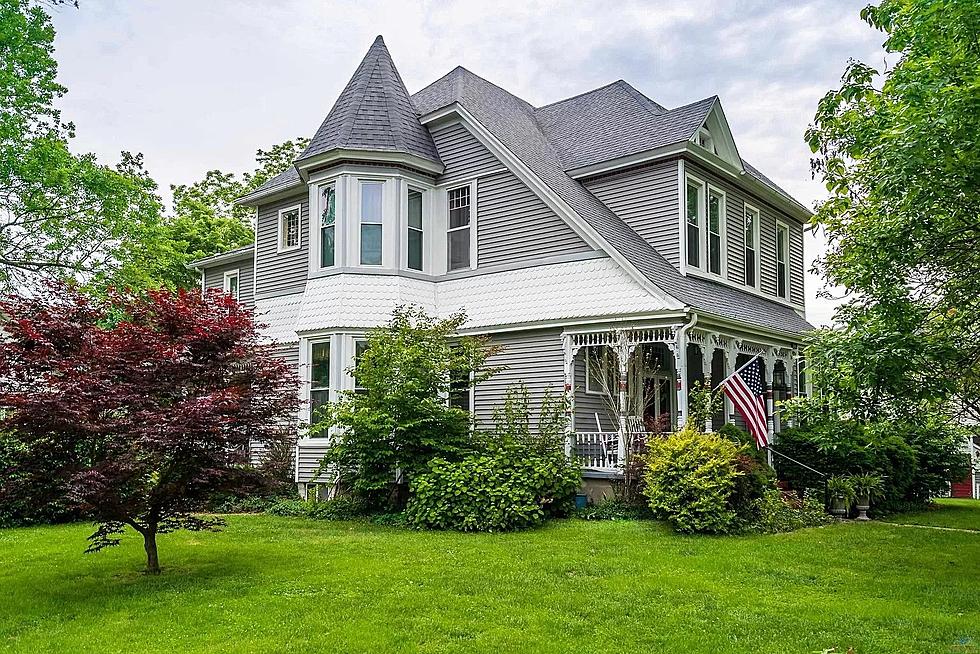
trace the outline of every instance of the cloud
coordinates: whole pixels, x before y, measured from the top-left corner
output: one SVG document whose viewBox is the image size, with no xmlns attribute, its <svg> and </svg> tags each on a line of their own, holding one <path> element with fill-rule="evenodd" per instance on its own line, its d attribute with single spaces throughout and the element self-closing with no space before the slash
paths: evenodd
<svg viewBox="0 0 980 654">
<path fill-rule="evenodd" d="M 120 150 L 142 151 L 165 196 L 170 185 L 199 179 L 207 169 L 244 170 L 253 165 L 255 149 L 315 131 L 375 36 L 381 32 L 410 91 L 420 88 L 461 64 L 538 106 L 623 78 L 667 107 L 719 94 L 742 155 L 808 206 L 823 196 L 821 186 L 809 177 L 809 152 L 801 138 L 821 95 L 836 84 L 849 57 L 873 63 L 881 59 L 880 36 L 858 20 L 859 5 L 829 0 L 801 3 L 688 1 L 612 3 L 500 0 L 491 5 L 467 1 L 379 2 L 321 2 L 294 0 L 273 3 L 245 0 L 171 0 L 165 3 L 84 0 L 81 9 L 59 8 L 54 15 L 59 78 L 70 90 L 62 105 L 65 117 L 78 125 L 75 149 L 95 152 L 103 161 L 116 161 Z M 828 319 L 833 304 L 814 298 L 820 279 L 810 276 L 807 281 L 808 312 L 816 323 Z M 824 249 L 819 238 L 807 237 L 808 261 Z"/>
</svg>

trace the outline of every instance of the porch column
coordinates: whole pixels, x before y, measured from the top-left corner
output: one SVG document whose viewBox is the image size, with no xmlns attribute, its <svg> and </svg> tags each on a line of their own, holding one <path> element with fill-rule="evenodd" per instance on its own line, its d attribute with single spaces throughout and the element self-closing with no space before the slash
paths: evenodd
<svg viewBox="0 0 980 654">
<path fill-rule="evenodd" d="M 772 443 L 774 431 L 774 413 L 773 390 L 773 379 L 775 358 L 771 349 L 765 352 L 764 357 L 766 368 L 766 403 L 767 433 L 769 442 Z M 772 453 L 767 450 L 767 462 L 770 467 L 773 465 L 773 460 Z"/>
<path fill-rule="evenodd" d="M 619 436 L 617 440 L 617 460 L 621 463 L 625 461 L 626 452 L 627 420 L 628 407 L 627 392 L 628 364 L 636 346 L 631 346 L 625 331 L 617 331 L 617 342 L 614 347 L 617 359 L 618 379 L 618 402 L 619 424 Z"/>
<path fill-rule="evenodd" d="M 573 345 L 571 335 L 566 334 L 562 336 L 564 357 L 564 385 L 566 418 L 565 433 L 565 455 L 571 459 L 574 449 L 575 427 L 575 390 L 574 386 L 575 360 L 577 349 Z"/>
<path fill-rule="evenodd" d="M 687 371 L 687 340 L 682 331 L 678 330 L 675 342 L 668 345 L 673 352 L 676 376 L 677 414 L 676 429 L 682 429 L 687 419 L 688 394 Z"/>
<path fill-rule="evenodd" d="M 725 350 L 725 354 L 726 368 L 725 373 L 726 377 L 731 375 L 736 370 L 738 350 L 734 343 L 729 342 Z M 735 412 L 734 405 L 726 393 L 724 401 L 726 419 L 729 424 L 735 424 Z"/>
<path fill-rule="evenodd" d="M 712 342 L 712 335 L 708 334 L 705 337 L 705 341 L 701 346 L 702 368 L 702 372 L 705 384 L 709 390 L 713 390 L 712 377 L 712 364 L 714 349 Z M 705 432 L 713 432 L 713 416 L 709 411 L 705 424 Z"/>
</svg>

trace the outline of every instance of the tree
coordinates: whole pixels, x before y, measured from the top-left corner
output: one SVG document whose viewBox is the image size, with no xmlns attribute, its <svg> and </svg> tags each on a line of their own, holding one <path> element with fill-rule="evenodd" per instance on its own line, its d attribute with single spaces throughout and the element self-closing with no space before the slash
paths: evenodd
<svg viewBox="0 0 980 654">
<path fill-rule="evenodd" d="M 53 495 L 65 495 L 100 524 L 87 551 L 117 545 L 127 525 L 143 536 L 149 573 L 160 573 L 156 536 L 179 529 L 212 530 L 221 526 L 220 519 L 194 517 L 193 509 L 217 492 L 238 488 L 255 474 L 246 464 L 249 441 L 276 440 L 283 430 L 296 430 L 297 380 L 287 366 L 275 358 L 269 346 L 260 344 L 252 313 L 224 294 L 152 291 L 144 295 L 109 294 L 96 300 L 67 285 L 53 284 L 32 297 L 6 296 L 0 303 L 6 337 L 0 344 L 0 429 L 15 441 L 0 500 L 27 495 L 40 502 Z"/>
<path fill-rule="evenodd" d="M 437 457 L 453 461 L 471 447 L 472 418 L 468 411 L 453 406 L 449 398 L 488 378 L 494 371 L 485 367 L 486 361 L 496 350 L 484 338 L 456 336 L 466 316 L 457 314 L 445 319 L 434 319 L 418 307 L 397 307 L 387 325 L 370 331 L 367 336 L 367 347 L 350 372 L 355 376 L 359 389 L 355 392 L 344 392 L 338 402 L 326 406 L 320 416 L 314 416 L 313 436 L 325 435 L 332 426 L 341 428 L 321 467 L 336 476 L 340 484 L 367 500 L 373 508 L 403 509 L 406 489 L 411 479 L 425 470 L 429 462 Z"/>
<path fill-rule="evenodd" d="M 831 246 L 819 266 L 830 283 L 846 288 L 850 298 L 837 310 L 838 329 L 815 335 L 807 364 L 831 410 L 866 421 L 897 419 L 927 424 L 937 412 L 946 414 L 964 408 L 980 415 L 980 255 L 980 5 L 973 0 L 889 0 L 862 10 L 861 17 L 885 35 L 884 49 L 898 60 L 881 72 L 861 62 L 850 62 L 839 88 L 828 93 L 820 102 L 807 138 L 814 152 L 813 170 L 825 183 L 831 196 L 820 205 L 813 223 L 826 231 Z"/>
<path fill-rule="evenodd" d="M 39 278 L 72 278 L 95 284 L 131 282 L 124 275 L 138 273 L 140 268 L 131 264 L 156 251 L 162 210 L 154 182 L 143 172 L 141 156 L 123 152 L 121 164 L 114 168 L 99 164 L 92 154 L 74 155 L 67 144 L 74 135 L 74 125 L 63 122 L 54 104 L 67 90 L 56 82 L 57 65 L 53 57 L 54 31 L 45 10 L 26 0 L 0 0 L 0 117 L 0 290 L 14 288 Z"/>
<path fill-rule="evenodd" d="M 215 169 L 207 172 L 202 180 L 189 185 L 175 185 L 171 187 L 173 195 L 173 216 L 166 221 L 164 239 L 172 250 L 167 277 L 174 286 L 190 288 L 200 283 L 197 275 L 186 268 L 186 264 L 194 260 L 247 245 L 255 240 L 251 223 L 255 209 L 235 204 L 235 200 L 253 191 L 274 176 L 291 166 L 296 157 L 306 148 L 309 139 L 297 138 L 274 146 L 268 150 L 259 149 L 256 154 L 257 167 L 251 172 L 245 172 L 240 176 Z"/>
</svg>

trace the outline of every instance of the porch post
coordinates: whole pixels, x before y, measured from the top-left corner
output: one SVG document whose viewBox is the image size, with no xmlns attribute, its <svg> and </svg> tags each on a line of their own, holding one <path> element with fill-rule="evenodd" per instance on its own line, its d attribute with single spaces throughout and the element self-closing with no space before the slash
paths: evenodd
<svg viewBox="0 0 980 654">
<path fill-rule="evenodd" d="M 774 431 L 774 416 L 773 387 L 774 359 L 772 350 L 768 349 L 764 355 L 766 368 L 766 403 L 767 433 L 769 442 L 772 442 Z M 770 467 L 773 465 L 773 459 L 771 451 L 767 450 L 767 462 Z"/>
<path fill-rule="evenodd" d="M 574 447 L 575 426 L 574 422 L 575 412 L 575 392 L 574 385 L 575 357 L 577 349 L 573 348 L 572 336 L 568 334 L 562 336 L 564 357 L 564 385 L 566 418 L 565 431 L 565 455 L 571 459 Z"/>
<path fill-rule="evenodd" d="M 736 370 L 738 349 L 733 342 L 729 342 L 725 349 L 726 365 L 725 373 L 726 377 L 730 375 Z M 724 402 L 726 419 L 729 424 L 735 424 L 735 412 L 734 405 L 730 398 L 725 394 Z"/>
<path fill-rule="evenodd" d="M 677 413 L 677 419 L 675 427 L 677 430 L 682 429 L 686 421 L 688 412 L 687 353 L 687 338 L 683 330 L 678 329 L 675 341 L 672 348 L 674 357 L 676 375 Z"/>
<path fill-rule="evenodd" d="M 619 330 L 617 334 L 617 342 L 615 349 L 617 359 L 618 377 L 618 402 L 619 424 L 619 436 L 617 440 L 617 460 L 621 463 L 625 461 L 626 451 L 627 423 L 628 404 L 627 399 L 627 383 L 629 359 L 632 355 L 634 347 L 630 345 L 625 331 Z"/>
<path fill-rule="evenodd" d="M 713 336 L 706 333 L 704 342 L 701 346 L 702 368 L 702 372 L 705 384 L 708 389 L 713 389 L 712 380 L 712 363 L 714 351 L 714 346 L 711 344 Z M 705 427 L 706 432 L 713 432 L 713 415 L 709 414 L 706 418 Z"/>
</svg>

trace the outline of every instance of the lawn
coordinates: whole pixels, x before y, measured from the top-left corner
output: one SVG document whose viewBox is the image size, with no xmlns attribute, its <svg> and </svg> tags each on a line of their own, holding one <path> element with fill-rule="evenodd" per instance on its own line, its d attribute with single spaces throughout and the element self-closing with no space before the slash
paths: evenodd
<svg viewBox="0 0 980 654">
<path fill-rule="evenodd" d="M 416 532 L 355 523 L 331 523 L 259 516 L 232 516 L 224 534 L 172 534 L 161 539 L 162 577 L 141 575 L 141 544 L 131 536 L 118 549 L 83 556 L 87 525 L 0 530 L 0 649 L 30 652 L 204 651 L 277 652 L 738 652 L 809 653 L 831 648 L 867 653 L 980 651 L 980 534 L 900 527 L 881 523 L 850 523 L 774 536 L 705 538 L 676 536 L 657 523 L 560 521 L 533 532 L 492 535 Z M 980 501 L 963 507 L 977 521 Z"/>
<path fill-rule="evenodd" d="M 942 499 L 936 508 L 919 513 L 903 514 L 886 518 L 886 521 L 901 524 L 913 524 L 973 530 L 980 531 L 980 501 L 969 499 Z"/>
</svg>

